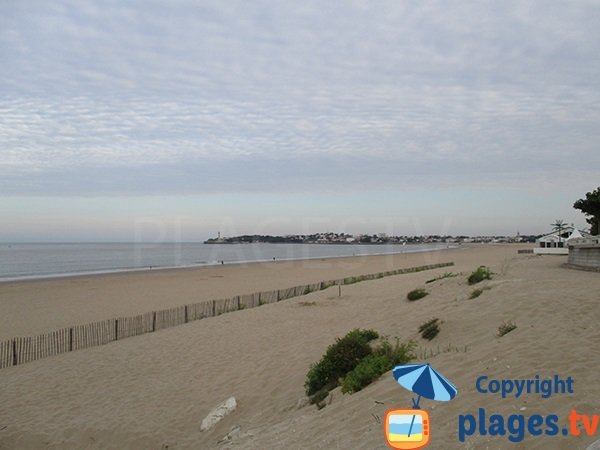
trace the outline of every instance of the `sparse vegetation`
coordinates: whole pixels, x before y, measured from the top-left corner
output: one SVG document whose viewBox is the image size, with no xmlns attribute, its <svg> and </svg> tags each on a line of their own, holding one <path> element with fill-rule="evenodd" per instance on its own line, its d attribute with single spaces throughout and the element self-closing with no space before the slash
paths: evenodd
<svg viewBox="0 0 600 450">
<path fill-rule="evenodd" d="M 469 297 L 469 299 L 474 299 L 480 296 L 484 291 L 489 290 L 493 287 L 490 286 L 485 286 L 481 288 L 478 288 L 472 291 Z"/>
<path fill-rule="evenodd" d="M 414 289 L 407 294 L 407 298 L 409 301 L 413 301 L 418 300 L 428 295 L 427 291 L 423 289 Z"/>
<path fill-rule="evenodd" d="M 243 304 L 241 302 L 238 306 L 238 310 L 241 310 L 246 309 L 247 305 L 246 307 L 246 304 Z"/>
<path fill-rule="evenodd" d="M 460 275 L 457 273 L 450 272 L 446 272 L 442 275 L 440 275 L 432 279 L 426 281 L 427 284 L 447 278 L 456 277 Z"/>
<path fill-rule="evenodd" d="M 439 318 L 434 318 L 424 323 L 419 327 L 419 331 L 424 339 L 431 340 L 436 337 L 440 330 L 439 325 Z"/>
<path fill-rule="evenodd" d="M 436 351 L 430 348 L 420 348 L 418 354 L 418 360 L 425 360 L 433 358 L 440 354 L 447 353 L 466 353 L 468 350 L 468 346 L 460 347 L 449 344 L 441 348 L 438 344 Z"/>
<path fill-rule="evenodd" d="M 346 285 L 353 284 L 362 281 L 362 277 L 348 277 L 343 280 L 343 284 Z"/>
<path fill-rule="evenodd" d="M 518 327 L 516 325 L 513 321 L 509 321 L 507 322 L 503 322 L 498 328 L 498 332 L 496 336 L 501 337 L 505 335 Z"/>
<path fill-rule="evenodd" d="M 302 301 L 298 303 L 301 306 L 316 306 L 316 301 L 310 301 L 312 302 L 306 301 Z"/>
<path fill-rule="evenodd" d="M 334 285 L 334 283 L 333 282 L 323 281 L 321 284 L 321 290 L 324 290 Z"/>
<path fill-rule="evenodd" d="M 476 289 L 472 291 L 469 297 L 469 299 L 474 299 L 478 297 L 483 293 L 483 289 Z"/>
<path fill-rule="evenodd" d="M 478 283 L 484 280 L 488 280 L 492 278 L 493 273 L 487 266 L 481 266 L 473 272 L 472 272 L 468 279 L 468 284 L 471 285 Z"/>
</svg>

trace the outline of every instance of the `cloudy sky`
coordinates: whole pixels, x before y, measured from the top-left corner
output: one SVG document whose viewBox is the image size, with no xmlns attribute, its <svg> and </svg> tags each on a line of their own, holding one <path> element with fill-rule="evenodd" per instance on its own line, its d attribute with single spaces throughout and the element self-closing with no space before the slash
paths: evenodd
<svg viewBox="0 0 600 450">
<path fill-rule="evenodd" d="M 269 233 L 277 234 L 333 231 L 405 234 L 492 234 L 543 233 L 557 217 L 584 227 L 584 216 L 572 208 L 573 202 L 600 184 L 600 3 L 593 1 L 371 1 L 193 1 L 7 0 L 0 3 L 0 241 L 199 240 L 216 234 Z"/>
</svg>

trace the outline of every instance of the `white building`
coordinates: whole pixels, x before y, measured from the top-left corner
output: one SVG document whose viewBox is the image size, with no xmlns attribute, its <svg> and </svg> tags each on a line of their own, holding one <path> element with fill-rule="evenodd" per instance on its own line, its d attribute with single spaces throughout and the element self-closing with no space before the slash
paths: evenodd
<svg viewBox="0 0 600 450">
<path fill-rule="evenodd" d="M 582 238 L 582 237 L 586 238 L 591 236 L 589 233 L 579 230 L 571 225 L 564 228 L 559 236 L 558 231 L 542 236 L 536 240 L 536 248 L 534 248 L 534 254 L 544 254 L 567 255 L 569 254 L 568 246 L 568 242 L 573 239 Z"/>
</svg>

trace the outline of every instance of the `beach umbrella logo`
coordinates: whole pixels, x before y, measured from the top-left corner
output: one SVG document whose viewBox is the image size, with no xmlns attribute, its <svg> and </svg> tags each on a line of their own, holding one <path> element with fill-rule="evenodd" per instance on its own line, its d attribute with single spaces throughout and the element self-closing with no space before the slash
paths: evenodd
<svg viewBox="0 0 600 450">
<path fill-rule="evenodd" d="M 428 364 L 397 365 L 392 371 L 394 378 L 401 386 L 417 395 L 417 397 L 412 399 L 412 408 L 398 409 L 393 409 L 386 412 L 384 423 L 384 429 L 386 440 L 389 446 L 394 449 L 411 450 L 423 448 L 429 444 L 430 436 L 430 420 L 427 411 L 420 409 L 420 399 L 424 398 L 437 401 L 450 401 L 457 395 L 458 391 L 454 385 Z"/>
</svg>

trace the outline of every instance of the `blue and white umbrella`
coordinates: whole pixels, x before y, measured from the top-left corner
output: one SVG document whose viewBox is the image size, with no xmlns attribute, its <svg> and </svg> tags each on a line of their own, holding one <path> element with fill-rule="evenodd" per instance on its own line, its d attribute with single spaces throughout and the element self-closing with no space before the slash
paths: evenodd
<svg viewBox="0 0 600 450">
<path fill-rule="evenodd" d="M 413 404 L 413 409 L 419 409 L 420 398 L 423 397 L 438 401 L 448 401 L 454 398 L 458 392 L 455 386 L 448 380 L 436 371 L 428 364 L 410 364 L 406 365 L 397 365 L 392 371 L 393 376 L 400 385 L 406 389 L 418 395 L 417 399 L 412 398 Z M 408 433 L 410 438 L 415 418 L 415 416 L 413 416 Z"/>
<path fill-rule="evenodd" d="M 421 397 L 438 401 L 448 401 L 454 398 L 458 392 L 455 386 L 448 380 L 431 367 L 429 364 L 410 364 L 406 365 L 398 365 L 392 371 L 394 377 L 399 384 L 406 389 L 418 395 L 417 401 L 413 400 L 413 408 L 418 409 Z"/>
</svg>

